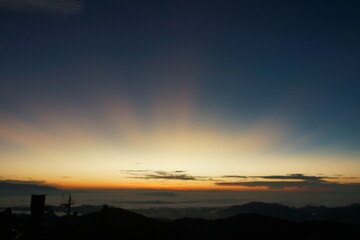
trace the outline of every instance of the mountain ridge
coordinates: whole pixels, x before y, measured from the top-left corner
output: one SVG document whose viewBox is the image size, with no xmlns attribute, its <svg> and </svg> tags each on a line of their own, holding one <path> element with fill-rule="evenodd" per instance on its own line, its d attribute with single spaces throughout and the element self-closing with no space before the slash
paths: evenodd
<svg viewBox="0 0 360 240">
<path fill-rule="evenodd" d="M 160 221 L 125 209 L 104 206 L 100 211 L 82 215 L 74 215 L 59 217 L 49 213 L 45 215 L 42 225 L 36 228 L 31 230 L 31 219 L 29 215 L 13 215 L 8 211 L 0 214 L 0 238 L 5 240 L 14 238 L 6 238 L 7 234 L 14 234 L 21 233 L 20 240 L 31 239 L 100 239 L 156 239 L 160 240 L 165 239 L 183 240 L 188 239 L 260 239 L 268 238 L 285 239 L 357 239 L 357 226 L 333 221 L 314 221 L 296 222 L 253 213 L 243 214 L 238 214 L 231 217 L 215 219 L 215 220 L 196 218 L 183 218 L 167 222 Z"/>
</svg>

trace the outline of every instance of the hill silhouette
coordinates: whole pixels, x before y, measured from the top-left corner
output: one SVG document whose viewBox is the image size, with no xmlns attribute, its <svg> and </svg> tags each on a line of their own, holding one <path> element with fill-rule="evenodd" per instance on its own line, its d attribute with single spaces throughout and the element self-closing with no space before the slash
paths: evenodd
<svg viewBox="0 0 360 240">
<path fill-rule="evenodd" d="M 237 205 L 229 207 L 206 207 L 170 208 L 166 207 L 139 209 L 134 209 L 131 211 L 150 218 L 168 222 L 180 218 L 198 218 L 215 220 L 221 218 L 228 218 L 240 214 L 257 214 L 287 220 L 299 222 L 310 221 L 335 221 L 350 224 L 360 224 L 360 204 L 353 204 L 348 206 L 331 208 L 323 206 L 308 206 L 297 208 L 290 207 L 274 203 L 252 202 L 241 205 Z M 82 215 L 98 212 L 103 208 L 99 205 L 81 205 L 72 207 L 72 210 Z M 62 206 L 48 206 L 53 212 L 64 213 L 66 209 Z M 12 209 L 18 212 L 29 212 L 31 207 L 12 207 Z"/>
<path fill-rule="evenodd" d="M 346 207 L 329 208 L 321 206 L 321 207 L 308 206 L 306 207 L 300 208 L 300 210 L 307 212 L 312 215 L 312 219 L 317 220 L 329 220 L 336 221 L 353 224 L 360 224 L 360 204 L 351 204 L 353 205 L 345 206 Z"/>
<path fill-rule="evenodd" d="M 351 224 L 360 224 L 360 204 L 355 204 L 343 207 L 330 208 L 322 206 L 309 206 L 298 208 L 293 208 L 286 206 L 274 203 L 251 202 L 246 204 L 240 205 L 236 205 L 229 208 L 219 210 L 217 213 L 217 217 L 225 218 L 240 214 L 247 214 L 252 213 L 282 219 L 299 222 L 310 221 L 336 221 Z"/>
<path fill-rule="evenodd" d="M 301 210 L 274 203 L 274 204 L 265 203 L 259 202 L 252 202 L 242 205 L 236 205 L 218 212 L 218 217 L 228 217 L 233 216 L 239 214 L 243 214 L 254 213 L 272 217 L 290 220 L 295 221 L 305 221 L 310 219 L 309 213 Z"/>
</svg>

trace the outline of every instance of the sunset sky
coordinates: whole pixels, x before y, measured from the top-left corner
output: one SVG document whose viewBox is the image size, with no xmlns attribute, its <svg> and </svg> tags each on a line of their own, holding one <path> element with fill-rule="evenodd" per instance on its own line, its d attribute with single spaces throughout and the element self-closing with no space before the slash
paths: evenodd
<svg viewBox="0 0 360 240">
<path fill-rule="evenodd" d="M 180 1 L 50 0 L 0 0 L 0 181 L 32 183 L 56 186 L 64 188 L 141 188 L 246 190 L 286 190 L 319 191 L 360 189 L 360 13 L 360 1 L 279 1 L 267 0 L 243 1 L 217 0 Z"/>
</svg>

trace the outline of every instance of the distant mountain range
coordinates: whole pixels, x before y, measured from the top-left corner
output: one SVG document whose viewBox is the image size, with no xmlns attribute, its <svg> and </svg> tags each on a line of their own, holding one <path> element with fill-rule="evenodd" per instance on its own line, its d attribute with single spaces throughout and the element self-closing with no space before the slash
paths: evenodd
<svg viewBox="0 0 360 240">
<path fill-rule="evenodd" d="M 323 221 L 334 221 L 352 224 L 360 224 L 360 204 L 355 204 L 343 207 L 336 207 L 332 208 L 323 206 L 308 206 L 299 208 L 295 208 L 273 203 L 251 202 L 246 204 L 220 208 L 159 208 L 139 209 L 133 210 L 139 213 L 151 217 L 161 219 L 175 219 L 192 217 L 190 218 L 216 219 L 227 218 L 241 214 L 254 214 L 297 222 L 314 221 L 320 220 Z"/>
<path fill-rule="evenodd" d="M 293 221 L 302 222 L 306 221 L 323 220 L 328 220 L 354 224 L 360 224 L 360 204 L 355 204 L 348 206 L 344 207 L 340 207 L 330 208 L 322 206 L 309 206 L 298 208 L 293 208 L 278 204 L 273 204 L 258 202 L 251 202 L 246 204 L 233 206 L 229 208 L 221 210 L 217 212 L 217 217 L 221 218 L 225 218 L 233 216 L 240 214 L 259 214 L 265 216 L 273 217 Z"/>
<path fill-rule="evenodd" d="M 285 219 L 293 221 L 305 221 L 311 219 L 308 213 L 299 209 L 293 208 L 278 204 L 271 204 L 259 202 L 252 202 L 242 205 L 238 205 L 222 210 L 218 211 L 218 217 L 225 218 L 233 216 L 239 214 L 247 214 L 251 213 L 260 214 L 266 216 L 274 217 L 282 219 Z"/>
<path fill-rule="evenodd" d="M 31 229 L 31 218 L 27 215 L 11 215 L 5 212 L 0 214 L 0 239 L 34 239 L 91 239 L 135 239 L 139 240 L 144 239 L 172 239 L 176 240 L 201 239 L 292 239 L 298 240 L 307 239 L 322 239 L 326 240 L 337 239 L 358 239 L 358 225 L 354 225 L 330 221 L 313 221 L 297 222 L 256 214 L 238 214 L 231 217 L 212 220 L 201 219 L 197 218 L 183 218 L 166 222 L 150 218 L 134 212 L 118 208 L 104 207 L 99 211 L 87 214 L 59 217 L 50 213 L 46 214 L 42 226 Z M 248 205 L 253 207 L 254 203 Z"/>
<path fill-rule="evenodd" d="M 229 218 L 241 214 L 254 214 L 296 222 L 317 221 L 335 221 L 350 224 L 360 224 L 360 204 L 355 204 L 343 207 L 337 207 L 331 208 L 323 206 L 309 206 L 298 208 L 294 208 L 274 203 L 251 202 L 246 204 L 233 206 L 226 208 L 158 208 L 136 209 L 131 210 L 137 213 L 155 219 L 168 222 L 182 218 L 198 218 L 210 220 L 223 219 Z M 99 211 L 103 206 L 89 205 L 74 206 L 72 210 L 83 215 Z M 51 209 L 55 212 L 64 212 L 64 207 L 58 206 L 51 206 Z M 29 207 L 13 207 L 13 210 L 26 212 L 30 210 Z"/>
</svg>

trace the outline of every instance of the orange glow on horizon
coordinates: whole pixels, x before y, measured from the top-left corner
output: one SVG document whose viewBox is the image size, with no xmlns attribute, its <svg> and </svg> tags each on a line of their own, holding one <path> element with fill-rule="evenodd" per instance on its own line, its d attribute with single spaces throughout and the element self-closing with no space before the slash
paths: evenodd
<svg viewBox="0 0 360 240">
<path fill-rule="evenodd" d="M 113 184 L 111 185 L 106 183 L 102 184 L 101 183 L 92 185 L 79 183 L 72 184 L 65 184 L 67 185 L 59 184 L 52 184 L 50 185 L 58 188 L 71 189 L 147 189 L 170 190 L 187 190 L 192 191 L 190 190 L 199 191 L 215 190 L 236 191 L 273 191 L 267 187 L 251 187 L 231 186 L 223 187 L 214 185 L 210 185 L 200 186 L 196 184 L 192 185 L 179 186 L 175 185 L 169 185 L 165 186 L 160 184 L 156 185 L 156 184 L 149 185 L 137 184 Z"/>
<path fill-rule="evenodd" d="M 140 183 L 133 183 L 127 182 L 121 183 L 107 182 L 85 181 L 73 181 L 69 182 L 59 181 L 57 182 L 47 182 L 46 185 L 52 186 L 61 189 L 139 189 L 174 190 L 204 191 L 218 190 L 227 191 L 263 191 L 290 192 L 308 192 L 317 191 L 326 192 L 332 190 L 329 188 L 313 188 L 313 189 L 305 187 L 286 187 L 277 189 L 264 186 L 218 186 L 213 183 L 208 182 L 200 184 L 198 183 L 194 183 L 180 184 L 182 185 L 167 183 L 165 186 L 164 184 L 151 182 L 147 183 L 144 182 Z"/>
<path fill-rule="evenodd" d="M 267 191 L 272 190 L 266 187 L 256 187 L 234 186 L 218 186 L 211 182 L 198 182 L 180 183 L 180 184 L 168 182 L 166 183 L 157 183 L 152 181 L 130 182 L 123 181 L 125 182 L 101 181 L 90 180 L 78 181 L 63 181 L 46 181 L 45 185 L 47 185 L 62 189 L 144 189 L 179 190 L 217 190 L 240 191 Z"/>
<path fill-rule="evenodd" d="M 222 176 L 230 175 L 237 176 L 261 176 L 294 174 L 299 173 L 311 176 L 328 176 L 338 183 L 359 182 L 360 155 L 353 154 L 313 151 L 306 152 L 295 149 L 294 144 L 302 142 L 291 134 L 290 125 L 273 117 L 265 117 L 251 123 L 218 124 L 222 119 L 205 118 L 195 115 L 188 97 L 181 98 L 172 100 L 177 103 L 156 101 L 148 116 L 142 116 L 136 107 L 123 100 L 110 100 L 94 108 L 92 113 L 77 111 L 71 107 L 33 110 L 32 120 L 0 113 L 0 141 L 9 146 L 0 151 L 1 170 L 0 179 L 22 179 L 26 181 L 35 179 L 47 184 L 63 188 L 84 188 L 113 189 L 117 188 L 193 190 L 265 191 L 308 191 L 304 188 L 272 189 L 266 186 L 256 187 L 216 185 L 217 181 L 227 182 Z M 133 175 L 137 170 L 145 175 Z M 240 178 L 231 181 L 244 181 Z M 182 111 L 177 113 L 178 105 Z"/>
</svg>

